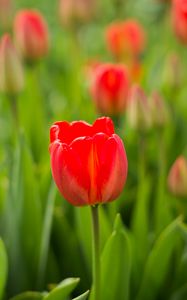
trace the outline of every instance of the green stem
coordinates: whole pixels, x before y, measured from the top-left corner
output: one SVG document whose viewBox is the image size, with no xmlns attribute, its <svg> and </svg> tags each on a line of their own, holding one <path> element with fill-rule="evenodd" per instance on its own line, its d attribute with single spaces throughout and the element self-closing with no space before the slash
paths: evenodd
<svg viewBox="0 0 187 300">
<path fill-rule="evenodd" d="M 93 267 L 93 277 L 94 295 L 94 300 L 100 300 L 100 239 L 99 234 L 100 236 L 99 229 L 99 206 L 97 205 L 91 207 L 92 219 L 92 243 L 93 251 L 92 249 L 93 255 L 93 263 L 92 261 Z"/>
<path fill-rule="evenodd" d="M 15 129 L 18 131 L 19 127 L 19 120 L 18 113 L 17 100 L 17 96 L 15 95 L 8 95 L 7 97 L 10 104 L 10 106 L 14 122 Z"/>
</svg>

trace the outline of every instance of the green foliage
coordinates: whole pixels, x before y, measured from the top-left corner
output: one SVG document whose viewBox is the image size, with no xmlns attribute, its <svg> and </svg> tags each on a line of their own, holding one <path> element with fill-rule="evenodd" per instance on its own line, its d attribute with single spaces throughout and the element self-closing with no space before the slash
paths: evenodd
<svg viewBox="0 0 187 300">
<path fill-rule="evenodd" d="M 3 294 L 5 285 L 6 283 L 8 267 L 8 263 L 6 251 L 2 240 L 0 238 L 0 299 L 2 299 Z"/>
<path fill-rule="evenodd" d="M 51 176 L 49 152 L 49 129 L 53 122 L 60 120 L 71 121 L 81 119 L 92 123 L 98 115 L 89 93 L 89 79 L 86 71 L 90 61 L 116 62 L 106 47 L 105 38 L 105 29 L 111 21 L 135 17 L 144 25 L 147 42 L 145 51 L 140 59 L 143 75 L 139 82 L 148 95 L 154 90 L 158 90 L 162 95 L 169 109 L 170 118 L 164 129 L 154 127 L 143 135 L 130 129 L 125 113 L 122 117 L 120 125 L 116 130 L 124 141 L 129 163 L 128 179 L 123 193 L 117 201 L 100 207 L 101 239 L 101 300 L 187 300 L 187 200 L 171 196 L 167 187 L 167 176 L 171 165 L 179 154 L 187 155 L 186 133 L 187 129 L 187 64 L 186 47 L 176 41 L 170 22 L 170 1 L 154 0 L 106 0 L 98 1 L 98 13 L 95 18 L 85 25 L 76 28 L 76 32 L 60 24 L 58 16 L 58 1 L 42 0 L 14 0 L 16 10 L 24 7 L 40 9 L 47 21 L 50 33 L 50 48 L 48 56 L 32 65 L 23 62 L 25 69 L 25 90 L 17 97 L 19 124 L 19 130 L 16 130 L 7 95 L 0 95 L 0 237 L 0 300 L 80 300 L 93 299 L 92 292 L 83 292 L 91 289 L 92 281 L 92 267 L 91 220 L 90 207 L 76 208 L 67 203 L 59 194 Z M 179 65 L 174 65 L 173 74 L 170 58 L 174 54 L 179 58 Z M 0 23 L 0 34 L 3 33 Z"/>
<path fill-rule="evenodd" d="M 102 274 L 101 285 L 101 299 L 105 300 L 110 299 L 115 299 L 117 294 L 119 300 L 129 299 L 130 285 L 131 263 L 131 249 L 130 240 L 128 236 L 128 232 L 125 229 L 123 225 L 119 214 L 116 218 L 113 231 L 111 235 L 106 243 L 106 245 L 102 254 L 101 263 L 101 270 Z M 117 253 L 117 255 L 114 254 Z"/>
</svg>

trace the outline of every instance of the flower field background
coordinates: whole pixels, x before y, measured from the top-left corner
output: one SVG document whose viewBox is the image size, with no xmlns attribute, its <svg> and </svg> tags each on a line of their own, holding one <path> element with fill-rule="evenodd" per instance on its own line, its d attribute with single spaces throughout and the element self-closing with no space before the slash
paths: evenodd
<svg viewBox="0 0 187 300">
<path fill-rule="evenodd" d="M 12 4 L 5 0 L 0 0 L 0 212 L 0 299 L 25 300 L 85 300 L 187 300 L 187 99 L 187 0 L 169 1 L 149 0 L 109 0 L 87 1 L 88 8 L 82 10 L 82 15 L 76 14 L 79 0 L 75 0 L 72 14 L 59 5 L 59 1 L 41 0 L 14 0 Z M 117 200 L 100 206 L 100 226 L 101 278 L 100 299 L 94 299 L 92 284 L 92 248 L 90 207 L 73 207 L 59 193 L 51 174 L 49 147 L 49 130 L 54 122 L 62 120 L 68 121 L 83 120 L 91 124 L 100 116 L 108 116 L 113 119 L 115 130 L 124 143 L 128 161 L 128 174 L 125 186 Z M 28 53 L 19 60 L 21 44 L 18 39 L 22 37 L 20 27 L 27 32 L 26 25 L 15 24 L 15 16 L 23 9 L 39 10 L 47 24 L 49 35 L 49 42 L 44 41 L 44 35 L 40 37 L 41 44 L 37 53 L 31 51 L 30 32 L 26 36 L 28 49 Z M 130 20 L 138 23 L 139 33 L 138 38 L 132 34 L 132 40 L 121 44 L 121 35 L 118 41 L 110 37 L 113 22 Z M 109 69 L 111 77 L 102 83 L 99 73 Z M 115 71 L 120 73 L 117 85 L 113 85 Z M 49 44 L 42 53 L 42 42 Z M 110 97 L 116 100 L 115 105 L 111 106 Z"/>
</svg>

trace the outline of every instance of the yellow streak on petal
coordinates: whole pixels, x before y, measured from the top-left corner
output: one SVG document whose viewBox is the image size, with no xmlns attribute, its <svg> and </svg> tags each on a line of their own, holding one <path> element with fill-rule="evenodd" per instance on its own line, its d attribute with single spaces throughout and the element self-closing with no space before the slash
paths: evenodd
<svg viewBox="0 0 187 300">
<path fill-rule="evenodd" d="M 97 193 L 97 186 L 96 181 L 98 165 L 98 159 L 97 152 L 93 144 L 92 142 L 92 144 L 88 160 L 88 168 L 90 176 L 90 204 L 95 204 L 95 200 L 99 202 L 99 199 L 96 199 Z"/>
</svg>

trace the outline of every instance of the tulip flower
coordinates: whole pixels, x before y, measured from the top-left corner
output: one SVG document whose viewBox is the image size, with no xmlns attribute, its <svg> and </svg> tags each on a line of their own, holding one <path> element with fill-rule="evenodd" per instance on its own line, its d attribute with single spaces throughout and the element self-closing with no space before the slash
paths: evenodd
<svg viewBox="0 0 187 300">
<path fill-rule="evenodd" d="M 106 30 L 106 40 L 108 47 L 108 48 L 113 55 L 117 58 L 121 60 L 125 58 L 135 58 L 139 56 L 144 50 L 145 46 L 145 33 L 143 27 L 135 20 L 131 19 L 123 22 L 115 22 L 108 26 Z"/>
<path fill-rule="evenodd" d="M 2 38 L 0 42 L 0 90 L 5 93 L 10 95 L 14 95 L 18 93 L 23 89 L 24 81 L 23 69 L 22 66 L 21 61 L 9 35 L 5 34 Z"/>
<path fill-rule="evenodd" d="M 93 125 L 87 123 L 82 121 L 77 121 L 70 123 L 64 121 L 55 123 L 51 128 L 50 133 L 50 142 L 51 165 L 53 177 L 60 192 L 68 202 L 76 206 L 95 205 L 101 203 L 109 202 L 117 198 L 123 190 L 127 175 L 127 159 L 124 147 L 122 142 L 118 135 L 115 134 L 113 124 L 110 118 L 103 117 L 96 120 Z"/>
<path fill-rule="evenodd" d="M 17 13 L 15 18 L 14 27 L 14 31 L 16 44 L 20 52 L 25 59 L 29 61 L 34 61 L 40 59 L 47 54 L 49 46 L 48 30 L 47 25 L 42 15 L 38 11 L 34 10 L 22 10 Z"/>
<path fill-rule="evenodd" d="M 178 39 L 182 42 L 182 43 L 187 44 L 187 0 L 173 0 L 172 5 L 172 19 L 174 30 Z"/>
<path fill-rule="evenodd" d="M 179 156 L 174 163 L 171 168 L 168 177 L 168 187 L 171 193 L 175 195 L 176 196 L 182 197 L 186 197 L 187 195 L 187 161 L 185 157 L 181 156 Z"/>
<path fill-rule="evenodd" d="M 63 25 L 68 26 L 68 27 L 75 23 L 75 24 L 89 21 L 92 16 L 93 16 L 95 9 L 95 0 L 60 0 L 59 3 L 59 9 L 60 19 Z"/>
<path fill-rule="evenodd" d="M 151 108 L 149 103 L 147 97 L 141 87 L 137 85 L 134 85 L 130 90 L 128 99 L 127 112 L 127 116 L 129 124 L 132 128 L 138 130 L 143 131 L 151 127 Z"/>
<path fill-rule="evenodd" d="M 130 83 L 129 82 L 128 73 L 124 65 L 119 65 L 111 64 L 105 63 L 107 64 L 102 64 L 96 68 L 93 80 L 91 86 L 91 93 L 97 109 L 100 113 L 105 114 L 111 116 L 117 116 L 124 112 L 125 107 L 126 109 L 127 97 Z"/>
<path fill-rule="evenodd" d="M 9 26 L 11 22 L 12 15 L 13 9 L 13 5 L 12 0 L 0 0 L 0 28 L 2 27 L 3 29 L 9 27 Z"/>
</svg>

